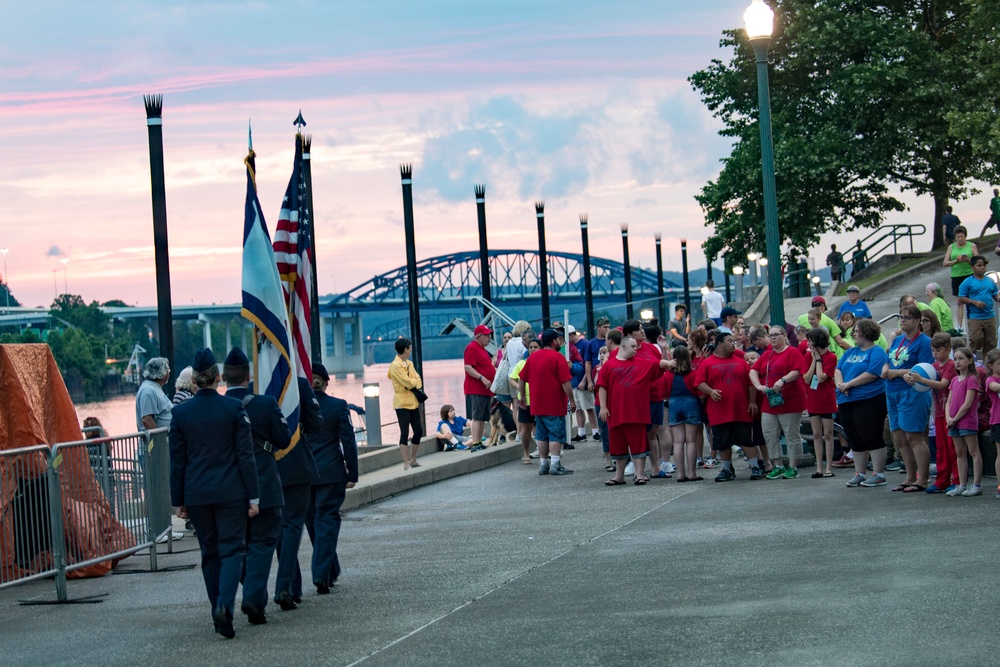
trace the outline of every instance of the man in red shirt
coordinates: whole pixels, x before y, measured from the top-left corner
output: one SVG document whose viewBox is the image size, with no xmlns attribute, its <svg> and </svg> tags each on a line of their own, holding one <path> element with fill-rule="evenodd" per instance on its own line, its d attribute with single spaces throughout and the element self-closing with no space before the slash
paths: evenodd
<svg viewBox="0 0 1000 667">
<path fill-rule="evenodd" d="M 491 357 L 486 349 L 490 342 L 493 331 L 484 325 L 478 325 L 474 331 L 474 337 L 464 351 L 464 392 L 466 400 L 466 415 L 470 422 L 472 446 L 481 445 L 485 424 L 489 419 L 493 394 L 490 388 L 496 373 Z"/>
<path fill-rule="evenodd" d="M 524 395 L 528 382 L 531 386 L 530 411 L 535 418 L 536 431 L 535 438 L 539 453 L 540 462 L 539 475 L 566 475 L 574 473 L 561 464 L 561 448 L 567 443 L 566 428 L 567 402 L 572 413 L 576 408 L 572 391 L 570 370 L 566 358 L 558 352 L 564 343 L 563 335 L 551 328 L 542 333 L 542 349 L 529 356 L 520 372 L 519 387 L 520 395 Z"/>
<path fill-rule="evenodd" d="M 637 355 L 638 342 L 631 336 L 624 336 L 616 355 L 609 358 L 602 367 L 597 383 L 601 408 L 600 418 L 608 423 L 610 455 L 616 466 L 615 477 L 605 482 L 606 486 L 624 485 L 625 466 L 630 453 L 635 462 L 635 484 L 642 485 L 649 480 L 643 473 L 644 461 L 648 452 L 648 442 L 645 428 L 650 424 L 649 397 L 651 386 L 670 362 L 661 357 L 657 362 L 650 358 L 642 358 Z M 664 350 L 667 339 L 663 339 Z"/>
<path fill-rule="evenodd" d="M 752 440 L 752 422 L 757 409 L 756 391 L 750 381 L 750 368 L 743 358 L 736 356 L 733 336 L 728 332 L 716 330 L 712 338 L 715 348 L 713 354 L 702 361 L 696 370 L 695 381 L 697 388 L 708 397 L 706 408 L 713 433 L 713 440 L 720 453 L 722 467 L 715 480 L 719 482 L 731 481 L 736 478 L 732 463 L 732 445 L 740 446 L 751 463 L 751 480 L 763 479 L 762 471 L 757 464 L 757 452 Z"/>
</svg>

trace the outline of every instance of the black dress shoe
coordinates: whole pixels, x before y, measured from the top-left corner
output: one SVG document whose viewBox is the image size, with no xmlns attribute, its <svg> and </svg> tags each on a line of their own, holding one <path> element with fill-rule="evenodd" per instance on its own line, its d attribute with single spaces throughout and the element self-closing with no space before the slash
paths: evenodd
<svg viewBox="0 0 1000 667">
<path fill-rule="evenodd" d="M 218 606 L 213 612 L 213 619 L 215 622 L 216 631 L 224 637 L 230 639 L 235 637 L 235 629 L 233 625 L 233 620 L 231 614 L 222 606 Z"/>
<path fill-rule="evenodd" d="M 325 595 L 330 593 L 330 589 L 329 585 L 323 582 L 314 582 L 317 590 L 317 593 L 321 595 Z"/>
<path fill-rule="evenodd" d="M 286 611 L 297 609 L 297 605 L 290 594 L 287 592 L 282 592 L 276 594 L 274 599 L 281 609 Z"/>
<path fill-rule="evenodd" d="M 267 618 L 264 611 L 255 605 L 247 603 L 243 603 L 241 606 L 241 610 L 248 618 L 249 623 L 253 625 L 262 625 L 267 623 Z"/>
</svg>

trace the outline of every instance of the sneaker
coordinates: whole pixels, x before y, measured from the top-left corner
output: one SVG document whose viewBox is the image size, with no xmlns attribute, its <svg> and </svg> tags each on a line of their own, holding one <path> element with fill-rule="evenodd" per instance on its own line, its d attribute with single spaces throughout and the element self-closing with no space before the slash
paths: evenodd
<svg viewBox="0 0 1000 667">
<path fill-rule="evenodd" d="M 947 492 L 947 496 L 952 497 L 962 496 L 966 490 L 965 485 L 958 484 L 960 485 L 956 485 Z"/>
<path fill-rule="evenodd" d="M 832 467 L 837 468 L 853 468 L 854 464 L 853 458 L 845 454 L 838 460 L 832 463 Z"/>
<path fill-rule="evenodd" d="M 177 531 L 171 531 L 170 535 L 165 534 L 160 536 L 156 541 L 159 544 L 165 544 L 168 540 L 172 541 L 176 541 L 184 538 L 184 533 Z"/>
<path fill-rule="evenodd" d="M 798 472 L 797 468 L 793 467 L 787 467 L 783 475 L 784 479 L 794 479 L 798 477 Z"/>
<path fill-rule="evenodd" d="M 763 478 L 763 472 L 761 468 L 757 466 L 750 466 L 750 475 L 749 480 L 759 480 Z"/>
<path fill-rule="evenodd" d="M 703 462 L 703 467 L 707 469 L 712 469 L 718 467 L 719 463 L 716 459 L 712 458 L 708 458 Z"/>
<path fill-rule="evenodd" d="M 529 458 L 534 459 L 538 459 L 540 455 L 538 449 L 536 448 L 531 454 L 530 452 Z"/>
<path fill-rule="evenodd" d="M 887 482 L 884 474 L 879 473 L 875 473 L 861 482 L 861 486 L 868 487 L 886 486 Z"/>
<path fill-rule="evenodd" d="M 517 443 L 521 443 L 522 441 L 521 435 L 519 434 L 518 434 L 515 439 L 516 444 Z"/>
<path fill-rule="evenodd" d="M 563 467 L 561 463 L 552 466 L 548 471 L 548 474 L 553 475 L 568 475 L 573 474 L 574 471 Z"/>
<path fill-rule="evenodd" d="M 855 488 L 861 486 L 867 479 L 864 474 L 858 473 L 846 483 L 846 487 Z M 882 477 L 883 484 L 885 483 L 884 476 Z"/>
<path fill-rule="evenodd" d="M 588 436 L 584 435 L 576 435 L 578 436 L 574 436 L 571 440 L 572 443 L 586 441 Z"/>
<path fill-rule="evenodd" d="M 783 466 L 776 466 L 766 475 L 766 479 L 770 480 L 774 480 L 782 478 L 784 476 L 785 470 Z"/>
<path fill-rule="evenodd" d="M 951 491 L 956 488 L 957 485 L 953 484 L 950 484 L 945 490 L 946 493 Z"/>
<path fill-rule="evenodd" d="M 901 460 L 895 460 L 885 466 L 885 471 L 892 471 L 905 472 L 905 466 Z"/>
<path fill-rule="evenodd" d="M 935 463 L 931 463 L 929 466 L 929 476 L 934 477 L 938 476 L 937 475 L 937 468 Z"/>
<path fill-rule="evenodd" d="M 698 457 L 696 461 L 696 468 L 703 468 L 704 466 L 704 461 L 702 457 Z"/>
<path fill-rule="evenodd" d="M 978 496 L 982 494 L 982 490 L 981 485 L 972 484 L 961 494 L 966 497 Z"/>
<path fill-rule="evenodd" d="M 486 449 L 486 445 L 478 444 L 469 449 L 470 452 L 473 452 L 482 451 Z"/>
<path fill-rule="evenodd" d="M 676 471 L 676 467 L 673 463 L 669 462 L 661 461 L 660 465 L 660 469 L 668 474 L 672 474 Z"/>
<path fill-rule="evenodd" d="M 595 430 L 592 434 L 592 440 L 600 442 L 601 440 L 601 435 L 599 430 Z"/>
<path fill-rule="evenodd" d="M 735 472 L 731 469 L 722 468 L 718 474 L 715 479 L 715 482 L 723 482 L 735 480 L 736 478 Z"/>
<path fill-rule="evenodd" d="M 1000 486 L 997 487 L 996 496 L 998 498 L 1000 498 Z"/>
<path fill-rule="evenodd" d="M 447 452 L 454 451 L 457 447 L 449 443 L 445 446 L 444 451 Z"/>
<path fill-rule="evenodd" d="M 465 451 L 470 449 L 468 445 L 463 443 L 460 443 L 454 446 L 452 449 L 459 451 Z M 446 451 L 451 451 L 451 449 L 446 448 Z"/>
<path fill-rule="evenodd" d="M 629 461 L 625 467 L 624 476 L 631 476 L 635 474 L 635 468 L 633 462 Z"/>
<path fill-rule="evenodd" d="M 540 465 L 538 475 L 546 475 L 550 474 L 550 464 L 547 462 Z"/>
</svg>

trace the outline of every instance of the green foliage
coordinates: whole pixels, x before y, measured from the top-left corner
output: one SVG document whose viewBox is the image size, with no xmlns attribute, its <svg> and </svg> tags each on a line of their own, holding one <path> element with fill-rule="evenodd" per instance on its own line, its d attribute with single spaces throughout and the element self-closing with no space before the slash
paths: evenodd
<svg viewBox="0 0 1000 667">
<path fill-rule="evenodd" d="M 10 290 L 6 282 L 0 282 L 0 307 L 6 308 L 9 304 L 10 307 L 19 307 L 22 305 L 16 298 Z"/>
<path fill-rule="evenodd" d="M 888 213 L 906 208 L 891 192 L 897 188 L 935 197 L 935 245 L 940 244 L 940 217 L 947 202 L 974 194 L 970 179 L 996 177 L 995 147 L 985 135 L 977 144 L 969 136 L 995 117 L 997 79 L 995 65 L 989 85 L 981 78 L 980 52 L 997 46 L 989 22 L 997 12 L 983 0 L 918 0 L 908 3 L 876 0 L 775 0 L 775 37 L 771 47 L 769 72 L 780 236 L 792 255 L 805 254 L 823 232 L 877 228 Z M 720 133 L 735 140 L 718 178 L 708 183 L 696 197 L 713 232 L 705 246 L 707 256 L 764 251 L 764 231 L 756 63 L 743 29 L 726 31 L 720 45 L 734 52 L 729 64 L 719 60 L 688 78 L 715 116 L 726 125 Z M 985 97 L 993 104 L 993 118 L 982 117 Z"/>
</svg>

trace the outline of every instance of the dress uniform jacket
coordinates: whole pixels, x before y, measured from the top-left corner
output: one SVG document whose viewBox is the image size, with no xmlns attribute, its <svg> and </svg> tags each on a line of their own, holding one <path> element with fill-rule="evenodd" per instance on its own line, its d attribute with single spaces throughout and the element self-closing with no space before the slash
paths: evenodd
<svg viewBox="0 0 1000 667">
<path fill-rule="evenodd" d="M 298 385 L 300 400 L 300 434 L 307 436 L 299 441 L 295 447 L 283 452 L 281 458 L 277 460 L 277 467 L 281 480 L 281 484 L 285 487 L 302 484 L 312 484 L 319 479 L 311 448 L 306 440 L 322 428 L 322 419 L 320 415 L 319 406 L 309 382 L 304 378 L 298 378 Z"/>
<path fill-rule="evenodd" d="M 314 484 L 326 484 L 339 483 L 358 482 L 358 458 L 354 429 L 351 423 L 348 404 L 344 400 L 319 392 L 316 396 L 323 419 L 323 425 L 319 432 L 309 439 L 320 479 Z"/>
<path fill-rule="evenodd" d="M 269 395 L 256 395 L 244 406 L 250 421 L 254 444 L 254 453 L 260 488 L 260 510 L 283 506 L 284 502 L 282 490 L 282 482 L 275 459 L 275 453 L 288 447 L 292 441 L 286 421 L 276 400 Z M 227 391 L 226 396 L 243 402 L 250 393 L 246 387 L 233 387 Z M 268 446 L 272 451 L 267 451 Z"/>
<path fill-rule="evenodd" d="M 213 389 L 201 389 L 193 398 L 173 408 L 173 417 L 169 434 L 171 479 L 171 499 L 174 506 L 210 505 L 260 497 L 259 485 L 254 457 L 250 423 L 245 410 L 239 401 L 219 394 Z"/>
</svg>

